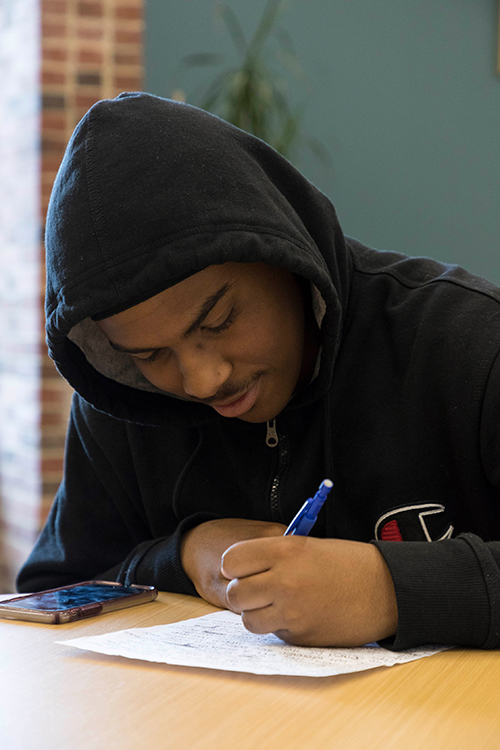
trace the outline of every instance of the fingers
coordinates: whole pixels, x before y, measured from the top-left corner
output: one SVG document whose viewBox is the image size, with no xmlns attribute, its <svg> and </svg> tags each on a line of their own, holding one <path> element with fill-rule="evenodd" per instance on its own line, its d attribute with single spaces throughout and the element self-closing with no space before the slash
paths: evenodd
<svg viewBox="0 0 500 750">
<path fill-rule="evenodd" d="M 288 600 L 283 590 L 283 585 L 276 582 L 275 577 L 272 571 L 267 571 L 255 575 L 233 579 L 227 584 L 226 595 L 229 609 L 241 615 L 243 624 L 248 631 L 257 634 L 265 634 L 278 631 L 277 636 L 292 643 L 292 633 L 288 631 L 287 626 L 292 628 L 294 633 L 300 625 L 301 615 L 301 608 L 296 602 Z"/>
<path fill-rule="evenodd" d="M 355 646 L 381 639 L 394 634 L 397 627 L 397 604 L 391 577 L 383 558 L 373 545 L 345 540 L 319 539 L 293 536 L 254 539 L 233 544 L 223 555 L 222 572 L 227 582 L 226 596 L 230 610 L 241 613 L 244 626 L 250 631 L 257 634 L 273 633 L 289 643 L 311 646 Z"/>
<path fill-rule="evenodd" d="M 266 573 L 260 575 L 248 577 L 243 579 L 234 579 L 227 585 L 226 596 L 231 609 L 236 612 L 241 614 L 242 622 L 246 629 L 255 634 L 267 634 L 283 626 L 283 616 L 273 602 L 272 587 L 268 583 Z"/>
<path fill-rule="evenodd" d="M 222 556 L 222 573 L 227 579 L 241 578 L 263 572 L 272 568 L 279 561 L 283 561 L 287 556 L 296 554 L 306 542 L 307 537 L 283 537 L 282 535 L 248 540 L 234 544 L 226 550 Z"/>
<path fill-rule="evenodd" d="M 200 596 L 211 603 L 223 607 L 227 606 L 225 594 L 228 578 L 221 573 L 221 558 L 224 551 L 235 543 L 243 540 L 260 537 L 279 536 L 283 534 L 283 527 L 279 524 L 241 519 L 214 519 L 198 525 L 184 533 L 181 542 L 180 554 L 182 567 L 192 582 Z"/>
<path fill-rule="evenodd" d="M 226 593 L 226 598 L 231 609 L 236 612 L 240 613 L 244 611 L 259 609 L 269 607 L 273 602 L 273 588 L 267 572 L 254 576 L 233 579 L 227 584 Z"/>
<path fill-rule="evenodd" d="M 303 540 L 286 538 L 281 537 L 249 540 L 232 545 L 223 555 L 221 571 L 223 576 L 230 580 L 226 589 L 226 597 L 229 608 L 234 612 L 241 613 L 244 626 L 251 632 L 258 634 L 269 633 L 279 629 L 286 634 L 286 626 L 290 623 L 297 625 L 300 609 L 294 596 L 290 596 L 290 580 L 288 575 L 290 555 L 296 560 L 298 549 L 303 547 Z"/>
<path fill-rule="evenodd" d="M 241 578 L 268 570 L 271 566 L 274 558 L 268 547 L 272 547 L 276 537 L 271 537 L 264 539 L 255 539 L 237 543 L 228 548 L 222 556 L 222 563 L 221 567 L 222 573 L 227 579 Z"/>
<path fill-rule="evenodd" d="M 261 607 L 257 607 L 253 609 L 244 609 L 241 613 L 242 623 L 247 630 L 255 634 L 262 634 L 275 633 L 278 637 L 287 642 L 305 645 L 309 645 L 310 637 L 303 629 L 302 624 L 296 612 L 286 612 L 287 608 L 283 608 L 282 603 L 271 603 Z M 255 598 L 255 602 L 260 601 Z"/>
<path fill-rule="evenodd" d="M 242 622 L 245 628 L 252 633 L 261 635 L 275 632 L 279 627 L 280 623 L 275 609 L 272 605 L 263 609 L 247 611 L 241 613 Z"/>
</svg>

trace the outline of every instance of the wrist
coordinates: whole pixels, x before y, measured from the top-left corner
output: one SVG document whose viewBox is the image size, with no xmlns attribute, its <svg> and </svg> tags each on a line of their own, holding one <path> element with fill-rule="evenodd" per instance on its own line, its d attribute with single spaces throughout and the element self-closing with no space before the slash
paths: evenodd
<svg viewBox="0 0 500 750">
<path fill-rule="evenodd" d="M 383 556 L 377 548 L 372 545 L 372 549 L 377 553 L 374 555 L 375 573 L 377 584 L 374 588 L 374 604 L 378 634 L 376 636 L 375 640 L 380 640 L 394 636 L 396 633 L 398 625 L 398 614 L 397 601 L 394 584 L 391 574 Z"/>
</svg>

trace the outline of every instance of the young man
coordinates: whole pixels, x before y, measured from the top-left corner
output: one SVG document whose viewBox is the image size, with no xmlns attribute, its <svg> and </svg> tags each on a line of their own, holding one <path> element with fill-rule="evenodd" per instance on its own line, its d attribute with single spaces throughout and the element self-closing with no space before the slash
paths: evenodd
<svg viewBox="0 0 500 750">
<path fill-rule="evenodd" d="M 429 642 L 490 648 L 500 646 L 500 289 L 459 269 L 429 260 L 373 250 L 343 236 L 330 201 L 266 144 L 196 108 L 137 92 L 99 103 L 87 113 L 72 137 L 54 187 L 47 223 L 47 335 L 51 357 L 75 390 L 68 436 L 64 478 L 45 528 L 18 578 L 19 591 L 30 591 L 95 577 L 154 585 L 160 589 L 200 595 L 216 605 L 241 612 L 246 627 L 257 633 L 274 632 L 289 642 L 311 645 L 356 645 L 377 639 L 395 650 Z M 287 524 L 325 476 L 335 484 L 310 537 L 282 537 Z"/>
</svg>

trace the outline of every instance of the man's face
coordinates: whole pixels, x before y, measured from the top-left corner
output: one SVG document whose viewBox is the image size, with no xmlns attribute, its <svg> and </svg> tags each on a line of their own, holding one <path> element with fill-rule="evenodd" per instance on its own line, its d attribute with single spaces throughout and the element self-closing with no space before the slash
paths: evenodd
<svg viewBox="0 0 500 750">
<path fill-rule="evenodd" d="M 141 373 L 155 386 L 180 398 L 207 404 L 224 417 L 235 417 L 248 422 L 263 422 L 273 418 L 284 408 L 303 379 L 309 376 L 312 364 L 304 354 L 305 316 L 303 299 L 297 280 L 288 271 L 259 263 L 244 264 L 232 262 L 208 267 L 178 284 L 131 308 L 97 323 L 114 348 L 129 353 Z"/>
</svg>

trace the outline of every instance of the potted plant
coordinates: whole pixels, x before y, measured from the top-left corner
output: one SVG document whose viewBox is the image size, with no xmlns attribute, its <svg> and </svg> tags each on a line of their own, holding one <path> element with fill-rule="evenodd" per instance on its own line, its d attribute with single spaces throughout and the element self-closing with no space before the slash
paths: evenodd
<svg viewBox="0 0 500 750">
<path fill-rule="evenodd" d="M 265 141 L 286 157 L 292 159 L 300 143 L 306 145 L 323 161 L 329 160 L 325 149 L 317 140 L 303 135 L 300 129 L 301 110 L 291 106 L 285 73 L 305 83 L 305 77 L 289 36 L 282 28 L 277 26 L 277 20 L 283 8 L 283 0 L 268 0 L 254 34 L 248 42 L 234 11 L 225 3 L 219 2 L 215 8 L 233 42 L 238 58 L 236 63 L 219 71 L 209 83 L 204 85 L 201 95 L 192 103 L 217 115 Z M 177 75 L 193 67 L 219 66 L 224 60 L 223 55 L 207 53 L 196 53 L 184 57 L 177 71 Z M 173 98 L 185 98 L 182 92 L 178 90 L 174 93 Z M 277 62 L 283 72 L 276 72 L 275 62 Z"/>
</svg>

